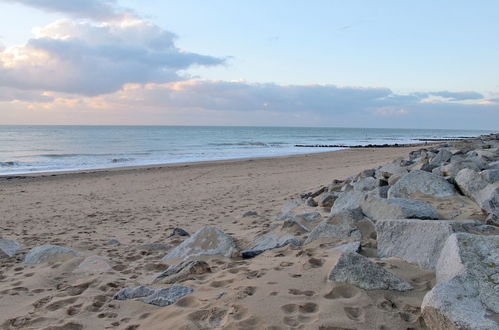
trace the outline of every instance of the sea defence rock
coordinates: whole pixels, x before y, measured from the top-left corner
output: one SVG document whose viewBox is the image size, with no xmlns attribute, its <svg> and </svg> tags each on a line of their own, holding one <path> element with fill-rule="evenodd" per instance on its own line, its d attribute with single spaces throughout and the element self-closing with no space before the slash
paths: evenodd
<svg viewBox="0 0 499 330">
<path fill-rule="evenodd" d="M 230 257 L 237 254 L 238 250 L 235 242 L 232 237 L 224 233 L 218 228 L 211 226 L 204 226 L 195 233 L 189 238 L 183 242 L 167 254 L 163 259 L 181 258 L 186 259 L 191 257 L 195 257 L 215 255 L 221 255 L 226 257 Z"/>
<path fill-rule="evenodd" d="M 406 174 L 407 174 L 408 170 L 405 168 L 398 165 L 391 163 L 390 163 L 383 165 L 377 169 L 376 173 L 376 177 L 380 178 L 384 178 L 387 179 L 394 175 L 402 176 Z"/>
<path fill-rule="evenodd" d="M 343 244 L 342 244 L 331 249 L 332 250 L 346 252 L 357 252 L 360 250 L 361 246 L 361 242 L 359 241 L 355 241 Z"/>
<path fill-rule="evenodd" d="M 328 278 L 329 281 L 340 282 L 351 284 L 367 290 L 384 290 L 407 291 L 413 289 L 413 288 L 410 284 L 384 269 L 384 268 L 371 261 L 367 258 L 354 252 L 342 252 L 338 259 L 329 273 Z"/>
<path fill-rule="evenodd" d="M 329 219 L 326 219 L 314 228 L 310 233 L 304 244 L 307 244 L 315 240 L 323 238 L 351 238 L 361 239 L 361 234 L 360 230 L 356 227 L 348 223 L 331 223 Z"/>
<path fill-rule="evenodd" d="M 73 272 L 74 273 L 95 273 L 93 274 L 103 273 L 112 269 L 108 259 L 101 256 L 93 255 L 85 258 Z"/>
<path fill-rule="evenodd" d="M 349 191 L 345 191 L 340 193 L 335 201 L 331 210 L 331 214 L 334 215 L 341 213 L 345 211 L 351 211 L 359 214 L 363 214 L 360 207 L 360 202 L 365 194 L 360 191 L 351 190 Z"/>
<path fill-rule="evenodd" d="M 479 198 L 478 205 L 484 210 L 488 213 L 496 217 L 499 217 L 499 185 L 490 184 L 482 190 L 479 194 Z"/>
<path fill-rule="evenodd" d="M 376 222 L 376 228 L 378 244 L 378 257 L 397 257 L 414 264 L 424 269 L 434 269 L 440 256 L 441 251 L 447 238 L 455 232 L 465 232 L 481 224 L 475 220 L 459 221 L 433 220 L 395 219 L 397 220 L 381 220 Z"/>
<path fill-rule="evenodd" d="M 489 236 L 476 235 L 467 233 L 455 233 L 448 238 L 444 246 L 436 267 L 437 284 L 424 298 L 422 305 L 422 314 L 426 324 L 432 329 L 499 329 L 499 324 L 491 318 L 491 313 L 499 314 L 499 236 L 495 235 Z"/>
<path fill-rule="evenodd" d="M 241 251 L 241 256 L 244 258 L 252 258 L 262 253 L 267 250 L 283 247 L 289 244 L 299 246 L 303 243 L 299 238 L 289 233 L 268 232 L 268 233 L 262 235 L 257 237 L 254 242 L 252 246 L 248 249 Z"/>
<path fill-rule="evenodd" d="M 114 297 L 114 299 L 119 300 L 123 300 L 141 298 L 143 302 L 161 307 L 170 305 L 174 303 L 181 298 L 193 292 L 193 289 L 185 286 L 179 285 L 174 285 L 167 288 L 159 289 L 149 286 L 142 286 L 130 288 L 124 288 L 119 291 Z"/>
<path fill-rule="evenodd" d="M 453 185 L 442 177 L 422 170 L 414 170 L 405 175 L 390 188 L 388 192 L 388 198 L 411 198 L 411 195 L 417 192 L 430 196 L 439 198 L 453 196 L 457 194 L 457 192 Z"/>
<path fill-rule="evenodd" d="M 17 241 L 3 238 L 0 238 L 0 258 L 5 257 L 14 257 L 17 251 L 22 248 L 22 245 L 19 243 Z"/>
<path fill-rule="evenodd" d="M 361 202 L 362 212 L 368 217 L 373 220 L 392 219 L 438 219 L 438 215 L 436 211 L 430 203 L 403 198 L 389 198 L 387 199 L 370 196 L 366 196 Z"/>
<path fill-rule="evenodd" d="M 188 260 L 171 266 L 166 270 L 156 275 L 154 279 L 154 283 L 170 284 L 187 280 L 192 278 L 192 275 L 198 275 L 206 273 L 211 272 L 211 268 L 209 266 L 207 262 L 200 260 Z"/>
<path fill-rule="evenodd" d="M 70 248 L 63 247 L 55 245 L 43 245 L 34 248 L 29 251 L 26 255 L 23 262 L 27 264 L 36 264 L 62 257 L 71 257 L 80 256 L 79 252 Z"/>
<path fill-rule="evenodd" d="M 464 195 L 478 202 L 479 202 L 480 198 L 479 194 L 489 183 L 483 179 L 480 174 L 473 170 L 468 168 L 463 168 L 465 169 L 460 170 L 456 176 L 455 179 L 456 184 Z"/>
</svg>

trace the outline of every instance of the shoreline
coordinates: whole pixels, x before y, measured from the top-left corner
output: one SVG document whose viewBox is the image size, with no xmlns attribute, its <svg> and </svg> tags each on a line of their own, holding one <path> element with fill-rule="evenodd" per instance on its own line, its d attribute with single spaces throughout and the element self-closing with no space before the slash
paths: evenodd
<svg viewBox="0 0 499 330">
<path fill-rule="evenodd" d="M 303 153 L 292 154 L 272 156 L 254 156 L 212 160 L 206 160 L 186 162 L 162 163 L 154 164 L 134 165 L 110 167 L 67 170 L 60 170 L 33 172 L 27 172 L 0 174 L 0 181 L 5 180 L 21 179 L 37 177 L 50 177 L 71 174 L 87 174 L 107 172 L 126 171 L 130 171 L 143 169 L 148 170 L 155 169 L 176 167 L 201 166 L 204 164 L 215 164 L 250 161 L 266 159 L 274 159 L 302 157 L 319 154 L 323 154 L 336 153 L 340 151 L 357 149 L 360 150 L 367 150 L 405 148 L 419 148 L 427 146 L 431 147 L 442 143 L 446 141 L 408 144 L 395 144 L 382 147 L 370 146 L 336 147 L 336 150 L 328 150 Z"/>
</svg>

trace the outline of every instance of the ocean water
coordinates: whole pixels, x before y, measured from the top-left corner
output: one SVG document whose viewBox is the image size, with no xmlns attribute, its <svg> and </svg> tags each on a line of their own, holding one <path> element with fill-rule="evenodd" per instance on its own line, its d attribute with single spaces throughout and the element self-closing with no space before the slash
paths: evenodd
<svg viewBox="0 0 499 330">
<path fill-rule="evenodd" d="M 342 128 L 253 127 L 128 126 L 0 126 L 0 175 L 69 170 L 108 168 L 125 166 L 159 164 L 256 157 L 276 156 L 329 151 L 336 148 L 307 148 L 295 147 L 296 144 L 326 144 L 357 145 L 393 143 L 418 143 L 417 139 L 432 138 L 445 138 L 482 135 L 489 131 L 452 130 L 386 129 Z"/>
</svg>

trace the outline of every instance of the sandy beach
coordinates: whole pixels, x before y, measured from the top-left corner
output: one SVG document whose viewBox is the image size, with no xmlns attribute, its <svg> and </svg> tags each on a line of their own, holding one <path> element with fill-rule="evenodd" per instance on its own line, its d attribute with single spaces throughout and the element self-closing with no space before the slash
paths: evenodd
<svg viewBox="0 0 499 330">
<path fill-rule="evenodd" d="M 196 292 L 168 307 L 157 307 L 134 301 L 116 301 L 111 298 L 122 287 L 150 283 L 154 274 L 167 268 L 168 264 L 161 260 L 168 249 L 146 247 L 144 243 L 161 242 L 175 246 L 182 241 L 181 237 L 169 237 L 174 227 L 180 227 L 191 233 L 205 225 L 214 225 L 234 237 L 243 249 L 258 234 L 266 231 L 284 203 L 301 192 L 315 190 L 324 184 L 391 161 L 419 147 L 407 148 L 361 149 L 295 156 L 132 168 L 101 171 L 0 178 L 0 224 L 3 237 L 17 240 L 24 245 L 23 251 L 42 244 L 55 244 L 81 251 L 80 257 L 33 265 L 20 264 L 23 254 L 0 265 L 0 323 L 5 328 L 89 329 L 108 328 L 132 329 L 213 328 L 221 327 L 234 328 L 310 327 L 353 328 L 368 324 L 396 328 L 410 324 L 417 328 L 413 315 L 435 275 L 396 260 L 388 268 L 418 283 L 419 289 L 405 294 L 379 291 L 367 293 L 352 286 L 336 285 L 326 282 L 327 252 L 310 246 L 299 254 L 290 247 L 270 251 L 252 260 L 216 258 L 210 261 L 212 272 L 189 282 Z M 111 268 L 105 271 L 78 271 L 77 267 L 84 257 L 94 255 L 106 258 Z M 258 212 L 256 216 L 242 217 L 249 210 Z M 120 246 L 107 243 L 111 239 L 119 240 Z"/>
</svg>

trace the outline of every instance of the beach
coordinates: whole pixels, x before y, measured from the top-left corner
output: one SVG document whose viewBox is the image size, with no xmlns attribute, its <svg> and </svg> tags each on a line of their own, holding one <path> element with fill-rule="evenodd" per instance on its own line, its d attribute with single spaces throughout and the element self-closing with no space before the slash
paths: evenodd
<svg viewBox="0 0 499 330">
<path fill-rule="evenodd" d="M 373 322 L 372 317 L 381 318 L 375 322 L 391 328 L 413 321 L 411 311 L 419 306 L 423 295 L 435 275 L 396 260 L 389 266 L 396 273 L 409 274 L 418 280 L 422 289 L 409 293 L 378 292 L 368 295 L 359 289 L 326 283 L 324 270 L 328 269 L 327 264 L 320 266 L 316 260 L 324 260 L 324 252 L 311 245 L 298 257 L 292 247 L 285 247 L 249 260 L 217 258 L 210 263 L 213 272 L 188 283 L 195 288 L 195 293 L 168 307 L 158 307 L 134 301 L 117 301 L 111 299 L 119 288 L 150 283 L 154 274 L 167 268 L 169 263 L 161 259 L 169 249 L 147 247 L 142 244 L 158 242 L 177 246 L 183 237 L 169 237 L 175 227 L 180 227 L 191 233 L 206 225 L 212 225 L 233 236 L 240 247 L 247 247 L 255 236 L 266 231 L 284 204 L 302 192 L 315 190 L 326 184 L 405 156 L 420 147 L 340 150 L 328 153 L 144 167 L 0 178 L 0 224 L 3 237 L 13 239 L 23 244 L 23 252 L 41 244 L 53 244 L 72 248 L 81 252 L 81 257 L 34 265 L 21 264 L 23 253 L 1 264 L 0 283 L 0 323 L 6 328 L 95 329 L 99 328 L 144 329 L 229 327 L 234 328 L 253 328 L 302 326 L 315 328 L 328 320 L 336 320 L 336 324 L 347 328 Z M 104 272 L 77 271 L 84 256 L 103 256 L 112 267 Z M 255 211 L 257 215 L 242 217 L 248 211 Z M 121 245 L 115 245 L 109 240 L 117 240 Z"/>
</svg>

